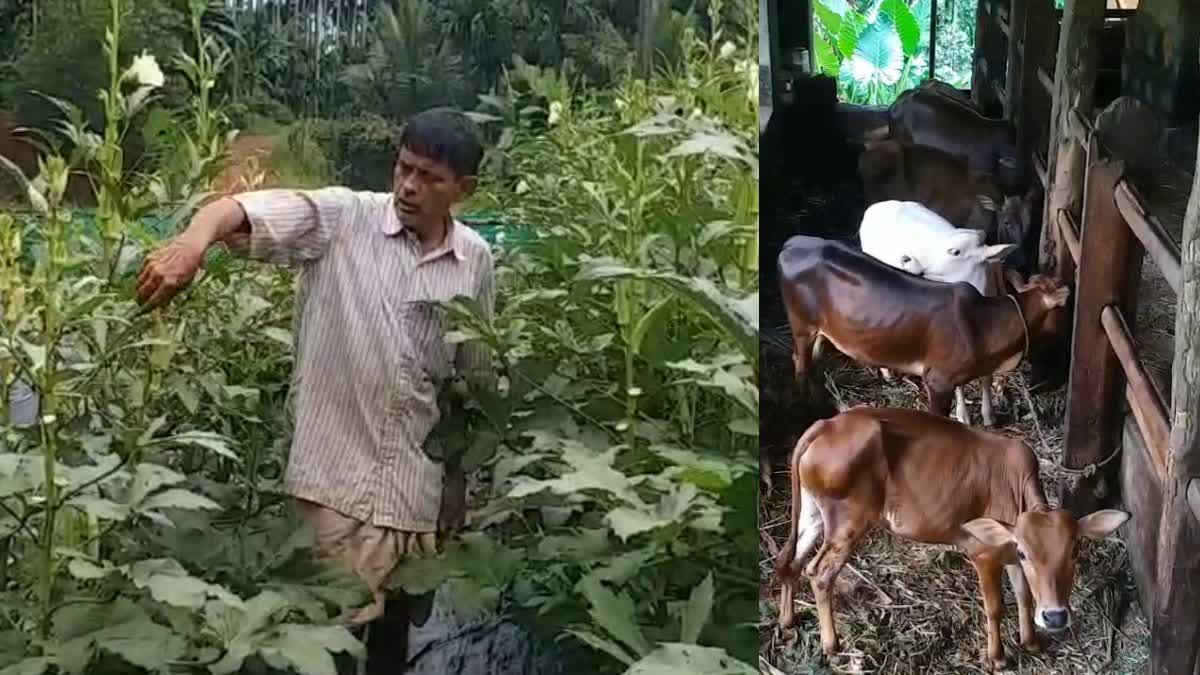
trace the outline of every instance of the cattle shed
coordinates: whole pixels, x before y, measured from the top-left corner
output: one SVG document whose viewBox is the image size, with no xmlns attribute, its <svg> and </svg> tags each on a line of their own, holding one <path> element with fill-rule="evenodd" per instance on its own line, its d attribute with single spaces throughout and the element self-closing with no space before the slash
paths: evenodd
<svg viewBox="0 0 1200 675">
<path fill-rule="evenodd" d="M 1037 232 L 1040 268 L 1072 282 L 1072 305 L 1061 317 L 1069 336 L 1060 346 L 1062 372 L 1038 396 L 1057 390 L 1063 404 L 1033 437 L 1054 455 L 1056 484 L 1046 484 L 1063 505 L 1080 515 L 1104 506 L 1123 505 L 1134 517 L 1121 531 L 1142 613 L 1151 633 L 1147 672 L 1157 675 L 1200 675 L 1200 430 L 1194 418 L 1200 410 L 1200 204 L 1194 188 L 1200 94 L 1200 3 L 1183 0 L 1067 0 L 1063 9 L 1050 0 L 978 0 L 970 97 L 986 114 L 1014 121 L 1022 179 L 1045 190 Z M 768 109 L 763 134 L 763 265 L 764 441 L 786 446 L 814 419 L 830 415 L 828 408 L 800 406 L 770 388 L 772 362 L 782 383 L 788 372 L 786 322 L 781 333 L 770 303 L 779 303 L 773 262 L 784 239 L 795 232 L 850 240 L 863 210 L 853 177 L 854 150 L 847 139 L 878 120 L 879 111 L 828 102 L 837 95 L 834 80 L 813 76 L 811 3 L 764 2 L 763 56 Z M 820 137 L 797 130 L 800 123 L 835 131 Z M 767 428 L 773 419 L 790 425 L 787 432 Z"/>
</svg>

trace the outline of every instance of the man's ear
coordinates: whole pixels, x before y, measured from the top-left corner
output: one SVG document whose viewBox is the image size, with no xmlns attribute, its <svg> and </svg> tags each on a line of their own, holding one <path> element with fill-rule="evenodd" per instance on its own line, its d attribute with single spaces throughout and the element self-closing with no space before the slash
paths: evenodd
<svg viewBox="0 0 1200 675">
<path fill-rule="evenodd" d="M 464 176 L 459 179 L 460 198 L 466 198 L 472 195 L 478 187 L 478 177 L 474 175 L 467 175 L 469 176 Z"/>
</svg>

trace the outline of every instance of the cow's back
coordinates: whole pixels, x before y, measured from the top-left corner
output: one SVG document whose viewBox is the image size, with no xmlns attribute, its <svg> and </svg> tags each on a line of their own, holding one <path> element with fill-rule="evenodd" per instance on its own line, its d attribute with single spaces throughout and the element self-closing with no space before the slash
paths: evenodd
<svg viewBox="0 0 1200 675">
<path fill-rule="evenodd" d="M 886 468 L 882 517 L 889 530 L 903 537 L 928 543 L 956 544 L 960 524 L 986 514 L 992 500 L 992 482 L 998 476 L 1006 475 L 1008 461 L 1012 453 L 1009 440 L 999 434 L 971 428 L 952 419 L 913 409 L 883 408 L 864 408 L 847 412 L 873 421 L 880 430 L 880 448 Z"/>
<path fill-rule="evenodd" d="M 794 332 L 806 333 L 819 331 L 847 355 L 870 365 L 893 364 L 889 366 L 908 372 L 920 362 L 927 337 L 939 325 L 955 325 L 961 322 L 953 316 L 971 299 L 963 294 L 978 296 L 978 292 L 967 283 L 949 284 L 926 280 L 890 266 L 842 243 L 797 235 L 786 242 L 778 259 L 781 294 Z"/>
<path fill-rule="evenodd" d="M 990 173 L 996 171 L 997 143 L 1008 140 L 1003 122 L 984 117 L 974 110 L 941 94 L 918 90 L 891 108 L 891 129 L 894 138 L 941 149 L 954 155 L 966 158 L 973 169 Z"/>
</svg>

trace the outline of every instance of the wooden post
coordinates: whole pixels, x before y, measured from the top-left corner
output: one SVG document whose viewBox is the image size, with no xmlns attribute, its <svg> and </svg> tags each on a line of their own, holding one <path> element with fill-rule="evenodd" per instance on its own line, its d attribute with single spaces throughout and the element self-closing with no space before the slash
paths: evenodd
<svg viewBox="0 0 1200 675">
<path fill-rule="evenodd" d="M 1109 342 L 1101 321 L 1104 306 L 1115 304 L 1127 316 L 1136 316 L 1136 288 L 1143 256 L 1141 244 L 1126 225 L 1115 203 L 1114 192 L 1122 172 L 1122 163 L 1101 157 L 1093 133 L 1089 138 L 1088 163 L 1080 237 L 1080 256 L 1076 292 L 1063 462 L 1068 469 L 1080 470 L 1107 459 L 1118 445 L 1121 422 L 1119 406 L 1125 386 L 1121 365 Z M 1060 503 L 1078 517 L 1091 512 L 1117 495 L 1116 475 L 1119 462 L 1110 462 L 1091 475 L 1067 475 L 1060 487 Z"/>
<path fill-rule="evenodd" d="M 1172 428 L 1167 480 L 1163 488 L 1157 562 L 1157 584 L 1151 628 L 1152 653 L 1149 672 L 1153 675 L 1191 674 L 1197 670 L 1197 653 L 1200 640 L 1200 554 L 1200 522 L 1188 502 L 1189 485 L 1200 475 L 1200 428 L 1197 417 L 1200 410 L 1200 173 L 1196 174 L 1185 217 L 1181 249 L 1182 282 L 1177 305 L 1172 392 Z"/>
<path fill-rule="evenodd" d="M 637 56 L 639 75 L 644 79 L 649 79 L 653 71 L 655 27 L 657 16 L 657 11 L 658 0 L 639 0 Z"/>
<path fill-rule="evenodd" d="M 988 0 L 978 0 L 976 15 L 975 44 L 972 57 L 972 65 L 973 69 L 971 97 L 978 109 L 984 109 L 985 93 L 989 91 L 990 82 L 986 73 L 981 71 L 979 64 L 986 53 L 987 37 L 991 26 L 988 20 Z"/>
<path fill-rule="evenodd" d="M 1025 21 L 1027 6 L 1032 0 L 1011 0 L 1009 16 L 1009 32 L 1006 75 L 1005 82 L 1009 116 L 1019 130 L 1025 121 L 1022 117 L 1022 97 L 1023 91 L 1021 83 L 1023 77 Z"/>
<path fill-rule="evenodd" d="M 931 0 L 930 37 L 929 46 L 929 79 L 936 79 L 936 58 L 937 36 L 938 6 L 937 0 Z"/>
<path fill-rule="evenodd" d="M 1055 70 L 1055 91 L 1052 108 L 1050 142 L 1047 158 L 1051 186 L 1047 186 L 1047 196 L 1043 223 L 1056 223 L 1056 214 L 1069 203 L 1080 177 L 1069 174 L 1066 158 L 1071 146 L 1068 129 L 1070 111 L 1076 107 L 1090 120 L 1099 59 L 1099 39 L 1104 19 L 1106 0 L 1067 0 L 1061 26 Z M 1043 228 L 1040 267 L 1048 269 L 1061 243 L 1054 234 L 1057 228 Z"/>
<path fill-rule="evenodd" d="M 1020 100 L 1022 124 L 1017 128 L 1018 155 L 1032 174 L 1033 163 L 1032 159 L 1035 149 L 1045 150 L 1046 146 L 1037 147 L 1040 141 L 1045 142 L 1044 133 L 1049 123 L 1046 114 L 1049 97 L 1043 89 L 1038 73 L 1039 69 L 1053 63 L 1052 49 L 1057 21 L 1052 0 L 1025 0 L 1023 38 L 1021 88 Z"/>
</svg>

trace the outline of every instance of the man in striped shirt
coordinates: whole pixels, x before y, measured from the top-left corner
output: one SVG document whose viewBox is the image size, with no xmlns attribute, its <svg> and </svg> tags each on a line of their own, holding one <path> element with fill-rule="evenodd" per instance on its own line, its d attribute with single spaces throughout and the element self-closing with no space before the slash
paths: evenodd
<svg viewBox="0 0 1200 675">
<path fill-rule="evenodd" d="M 490 314 L 494 296 L 492 255 L 484 239 L 451 216 L 451 207 L 474 191 L 483 150 L 479 132 L 467 116 L 448 109 L 432 109 L 409 119 L 401 136 L 391 193 L 357 192 L 339 186 L 313 190 L 271 189 L 226 196 L 200 208 L 185 231 L 149 256 L 138 280 L 137 299 L 151 306 L 167 301 L 195 277 L 207 248 L 218 240 L 250 258 L 296 267 L 300 280 L 295 309 L 296 354 L 292 390 L 295 427 L 284 485 L 315 532 L 317 555 L 345 562 L 370 587 L 375 601 L 348 618 L 351 625 L 371 621 L 383 612 L 385 578 L 405 556 L 434 554 L 437 534 L 460 527 L 465 512 L 463 476 L 424 454 L 423 443 L 439 419 L 438 386 L 456 376 L 489 380 L 489 353 L 478 343 L 447 345 L 445 318 L 434 303 L 462 295 L 474 298 Z"/>
</svg>

